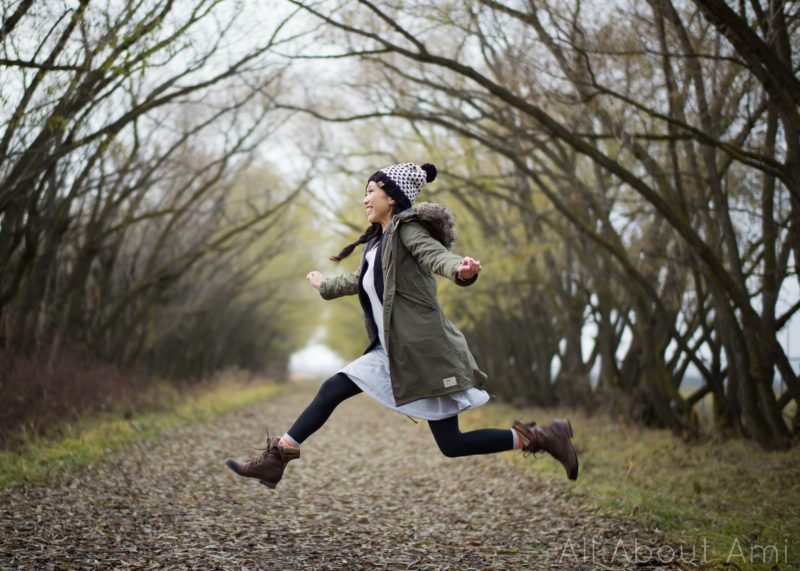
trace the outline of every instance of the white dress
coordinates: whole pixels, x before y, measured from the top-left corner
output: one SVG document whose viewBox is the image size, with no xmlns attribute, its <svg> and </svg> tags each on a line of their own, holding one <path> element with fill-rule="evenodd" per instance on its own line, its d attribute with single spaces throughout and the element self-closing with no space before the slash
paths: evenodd
<svg viewBox="0 0 800 571">
<path fill-rule="evenodd" d="M 453 416 L 468 409 L 475 408 L 488 402 L 490 397 L 486 391 L 473 387 L 454 393 L 442 396 L 420 399 L 401 406 L 396 405 L 392 389 L 388 356 L 385 349 L 382 300 L 378 297 L 374 282 L 374 266 L 377 247 L 373 247 L 366 254 L 367 269 L 364 275 L 363 286 L 369 298 L 374 319 L 377 326 L 380 341 L 375 348 L 344 367 L 339 372 L 345 373 L 358 387 L 385 407 L 413 418 L 428 420 L 439 420 Z"/>
</svg>

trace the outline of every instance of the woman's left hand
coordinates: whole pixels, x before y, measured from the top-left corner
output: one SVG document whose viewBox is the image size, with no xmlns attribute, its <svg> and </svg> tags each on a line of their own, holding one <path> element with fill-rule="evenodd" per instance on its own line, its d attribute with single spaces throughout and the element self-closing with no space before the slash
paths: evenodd
<svg viewBox="0 0 800 571">
<path fill-rule="evenodd" d="M 457 271 L 458 277 L 463 280 L 467 280 L 478 274 L 482 268 L 479 260 L 476 260 L 470 257 L 464 257 Z"/>
</svg>

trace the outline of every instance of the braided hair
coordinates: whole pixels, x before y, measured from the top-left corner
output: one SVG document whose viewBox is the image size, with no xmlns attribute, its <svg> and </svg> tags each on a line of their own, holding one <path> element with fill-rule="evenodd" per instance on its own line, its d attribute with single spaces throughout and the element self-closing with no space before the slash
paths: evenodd
<svg viewBox="0 0 800 571">
<path fill-rule="evenodd" d="M 380 237 L 383 233 L 382 226 L 378 223 L 372 223 L 358 239 L 343 248 L 338 255 L 332 256 L 328 259 L 337 263 L 349 256 L 358 245 L 367 243 L 374 238 Z M 400 204 L 395 204 L 393 214 L 396 214 L 404 209 Z"/>
<path fill-rule="evenodd" d="M 367 243 L 374 238 L 382 235 L 382 226 L 378 223 L 373 223 L 358 239 L 342 249 L 338 255 L 332 256 L 328 259 L 337 263 L 350 255 L 357 245 Z"/>
</svg>

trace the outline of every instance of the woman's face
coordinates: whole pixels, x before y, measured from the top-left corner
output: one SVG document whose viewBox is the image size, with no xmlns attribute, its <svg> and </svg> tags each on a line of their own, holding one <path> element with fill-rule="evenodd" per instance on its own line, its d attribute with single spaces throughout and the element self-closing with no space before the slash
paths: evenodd
<svg viewBox="0 0 800 571">
<path fill-rule="evenodd" d="M 376 182 L 370 181 L 365 189 L 364 204 L 367 211 L 367 218 L 370 223 L 381 223 L 384 227 L 391 219 L 395 202 L 384 190 L 380 188 Z"/>
</svg>

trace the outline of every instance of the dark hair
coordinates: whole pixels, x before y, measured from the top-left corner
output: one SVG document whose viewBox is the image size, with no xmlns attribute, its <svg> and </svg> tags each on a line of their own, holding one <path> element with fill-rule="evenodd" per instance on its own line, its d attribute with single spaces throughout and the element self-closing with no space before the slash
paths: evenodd
<svg viewBox="0 0 800 571">
<path fill-rule="evenodd" d="M 382 235 L 382 226 L 378 223 L 373 223 L 358 239 L 342 249 L 338 255 L 332 256 L 328 259 L 335 262 L 339 262 L 350 255 L 357 245 L 367 243 L 374 238 Z"/>
<path fill-rule="evenodd" d="M 367 243 L 374 238 L 381 236 L 383 232 L 380 223 L 373 223 L 370 227 L 366 229 L 364 233 L 356 240 L 342 249 L 338 255 L 332 256 L 328 259 L 337 263 L 349 256 L 358 245 Z M 406 208 L 397 203 L 396 203 L 393 210 L 393 214 L 396 214 L 406 209 Z"/>
</svg>

